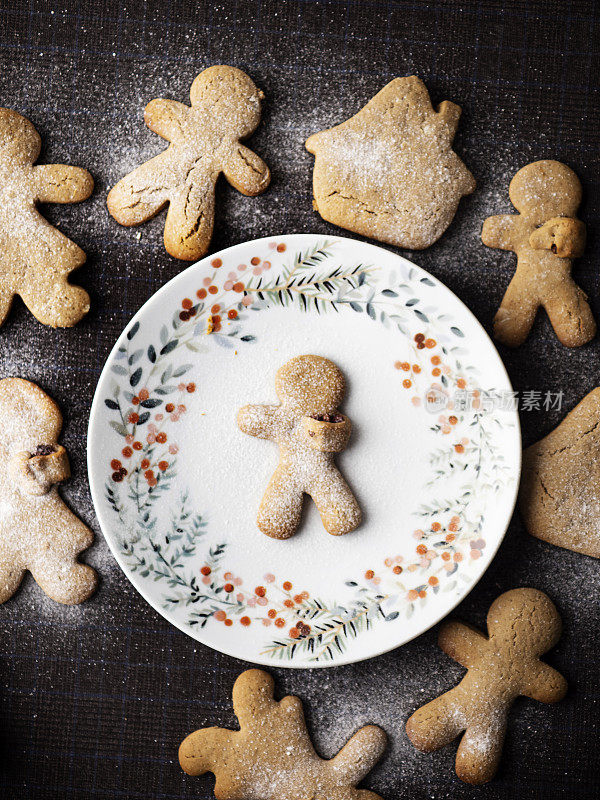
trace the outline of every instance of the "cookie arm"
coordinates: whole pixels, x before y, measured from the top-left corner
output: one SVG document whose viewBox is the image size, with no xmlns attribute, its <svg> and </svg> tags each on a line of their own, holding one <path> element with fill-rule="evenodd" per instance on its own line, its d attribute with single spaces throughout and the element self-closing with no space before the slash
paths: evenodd
<svg viewBox="0 0 600 800">
<path fill-rule="evenodd" d="M 110 191 L 107 197 L 107 205 L 109 212 L 118 223 L 125 226 L 132 226 L 140 224 L 154 216 L 167 204 L 172 188 L 168 170 L 168 149 L 138 167 L 119 181 Z"/>
<path fill-rule="evenodd" d="M 186 130 L 189 111 L 189 107 L 179 102 L 163 99 L 154 99 L 145 107 L 144 120 L 148 128 L 166 140 L 171 142 L 184 140 L 186 134 Z"/>
<path fill-rule="evenodd" d="M 270 674 L 258 669 L 250 669 L 240 674 L 236 680 L 233 689 L 233 709 L 242 729 L 255 724 L 257 719 L 264 716 L 273 710 L 276 704 L 274 697 L 274 680 Z M 298 698 L 284 698 L 288 701 Z"/>
<path fill-rule="evenodd" d="M 227 750 L 232 742 L 235 733 L 221 728 L 213 727 L 195 731 L 186 737 L 180 745 L 178 753 L 179 761 L 182 768 L 188 775 L 197 776 L 210 772 L 216 775 L 221 764 L 225 767 L 227 760 Z"/>
<path fill-rule="evenodd" d="M 586 233 L 585 223 L 575 218 L 564 218 L 556 217 L 549 220 L 539 228 L 535 229 L 529 236 L 529 244 L 535 249 L 549 250 L 560 258 L 574 258 L 581 257 L 585 251 Z"/>
<path fill-rule="evenodd" d="M 38 165 L 33 167 L 36 201 L 43 203 L 62 203 L 62 204 L 79 202 L 88 198 L 92 192 L 94 185 L 93 177 L 86 169 L 60 164 L 50 164 L 46 165 Z"/>
<path fill-rule="evenodd" d="M 514 250 L 515 244 L 513 236 L 513 230 L 517 215 L 499 215 L 488 217 L 484 222 L 481 235 L 483 243 L 489 247 L 506 250 Z"/>
<path fill-rule="evenodd" d="M 237 422 L 238 426 L 243 433 L 260 438 L 267 439 L 273 438 L 275 431 L 275 424 L 278 407 L 274 406 L 258 405 L 247 405 L 240 409 L 238 413 Z"/>
<path fill-rule="evenodd" d="M 441 626 L 438 638 L 438 644 L 445 653 L 466 668 L 470 669 L 479 658 L 488 640 L 481 632 L 472 627 L 456 621 L 452 621 Z"/>
<path fill-rule="evenodd" d="M 318 150 L 326 144 L 326 138 L 329 131 L 327 130 L 325 131 L 321 131 L 311 135 L 305 142 L 305 149 L 312 154 L 316 155 Z"/>
<path fill-rule="evenodd" d="M 48 493 L 53 485 L 69 478 L 71 473 L 67 454 L 63 446 L 57 446 L 55 452 L 49 455 L 39 456 L 32 456 L 28 451 L 22 451 L 15 454 L 8 463 L 8 473 L 15 484 L 24 495 L 40 496 Z"/>
<path fill-rule="evenodd" d="M 387 743 L 387 737 L 384 731 L 376 726 L 370 725 L 362 728 L 355 734 L 329 763 L 330 768 L 342 778 L 339 782 L 348 783 L 352 786 L 356 786 L 373 768 L 383 754 Z"/>
<path fill-rule="evenodd" d="M 442 120 L 446 123 L 449 131 L 449 140 L 451 143 L 456 133 L 461 113 L 461 107 L 450 101 L 442 101 L 437 108 L 437 112 Z"/>
<path fill-rule="evenodd" d="M 245 196 L 255 196 L 265 191 L 270 182 L 270 170 L 263 160 L 253 151 L 241 144 L 237 144 L 235 148 L 223 166 L 223 172 L 228 182 Z"/>
<path fill-rule="evenodd" d="M 532 699 L 547 703 L 554 703 L 559 701 L 564 698 L 568 688 L 565 678 L 556 670 L 549 665 L 541 661 L 537 661 L 535 670 L 527 676 L 525 683 L 522 690 L 522 694 Z"/>
</svg>

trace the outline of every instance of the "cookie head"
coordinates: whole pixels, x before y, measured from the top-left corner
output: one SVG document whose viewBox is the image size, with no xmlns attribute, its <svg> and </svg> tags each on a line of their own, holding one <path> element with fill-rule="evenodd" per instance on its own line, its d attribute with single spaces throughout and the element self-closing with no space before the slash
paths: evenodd
<svg viewBox="0 0 600 800">
<path fill-rule="evenodd" d="M 9 457 L 19 451 L 42 454 L 42 450 L 55 444 L 62 426 L 62 415 L 57 405 L 35 384 L 19 378 L 7 378 L 0 381 L 0 416 L 3 421 L 3 436 L 1 445 Z"/>
<path fill-rule="evenodd" d="M 512 643 L 520 650 L 538 656 L 555 646 L 560 637 L 562 627 L 560 617 L 556 608 L 547 595 L 533 588 L 522 588 L 503 593 L 492 605 L 488 613 L 488 630 L 491 638 Z"/>
<path fill-rule="evenodd" d="M 283 405 L 288 407 L 303 415 L 326 414 L 335 411 L 342 401 L 345 391 L 345 380 L 343 374 L 334 363 L 323 357 L 311 355 L 303 355 L 290 360 L 277 371 L 275 382 L 276 392 Z"/>
<path fill-rule="evenodd" d="M 219 124 L 229 129 L 236 138 L 245 138 L 255 130 L 260 120 L 262 93 L 256 86 L 249 76 L 242 71 L 230 66 L 218 65 L 206 69 L 196 77 L 191 86 L 190 95 L 192 106 L 210 108 L 211 114 L 219 117 Z"/>
<path fill-rule="evenodd" d="M 553 217 L 570 217 L 575 215 L 581 201 L 582 191 L 580 182 L 576 174 L 567 165 L 551 160 L 543 160 L 529 164 L 518 171 L 510 183 L 509 194 L 511 201 L 517 210 L 523 214 L 533 217 L 535 224 L 540 224 Z"/>
<path fill-rule="evenodd" d="M 41 147 L 41 139 L 31 122 L 21 115 L 10 109 L 0 108 L 0 169 L 4 163 L 11 168 L 16 164 L 20 166 L 33 163 L 39 155 Z"/>
</svg>

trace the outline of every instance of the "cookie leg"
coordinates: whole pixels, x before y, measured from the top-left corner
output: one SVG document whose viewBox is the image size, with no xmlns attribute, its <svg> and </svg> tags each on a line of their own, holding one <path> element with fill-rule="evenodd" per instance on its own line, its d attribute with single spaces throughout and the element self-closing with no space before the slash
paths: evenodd
<svg viewBox="0 0 600 800">
<path fill-rule="evenodd" d="M 90 308 L 90 299 L 88 294 L 83 288 L 70 284 L 63 275 L 57 278 L 29 283 L 21 288 L 19 292 L 25 304 L 36 318 L 44 324 L 54 327 L 70 327 L 78 323 Z"/>
<path fill-rule="evenodd" d="M 387 737 L 384 731 L 377 726 L 369 725 L 357 731 L 334 758 L 329 763 L 329 768 L 338 775 L 343 777 L 345 783 L 355 786 L 370 772 L 381 757 L 387 744 Z"/>
<path fill-rule="evenodd" d="M 561 343 L 568 347 L 577 347 L 589 342 L 596 334 L 596 325 L 586 295 L 573 281 L 566 281 L 559 286 L 543 304 L 552 325 Z"/>
<path fill-rule="evenodd" d="M 406 723 L 406 732 L 411 742 L 416 748 L 425 752 L 433 751 L 445 746 L 454 740 L 466 727 L 466 722 L 463 717 L 460 703 L 465 699 L 457 697 L 453 689 L 451 691 L 431 701 L 413 713 Z"/>
<path fill-rule="evenodd" d="M 257 522 L 259 529 L 268 536 L 279 539 L 286 539 L 293 535 L 296 531 L 301 519 L 303 493 L 296 481 L 291 471 L 280 465 L 273 475 L 261 502 L 258 513 Z"/>
<path fill-rule="evenodd" d="M 51 598 L 58 602 L 68 605 L 78 604 L 87 599 L 95 590 L 97 583 L 97 577 L 95 571 L 87 565 L 77 562 L 70 564 L 57 556 L 47 553 L 43 558 L 39 559 L 29 567 L 34 578 L 42 590 Z"/>
<path fill-rule="evenodd" d="M 362 515 L 359 505 L 350 488 L 338 470 L 333 466 L 325 472 L 311 485 L 309 493 L 318 508 L 324 527 L 331 535 L 344 535 L 356 529 L 362 520 Z"/>
<path fill-rule="evenodd" d="M 521 280 L 515 275 L 507 290 L 494 320 L 494 335 L 497 340 L 510 347 L 517 347 L 525 341 L 533 325 L 539 304 L 537 299 L 530 298 Z"/>
<path fill-rule="evenodd" d="M 207 175 L 192 184 L 188 183 L 173 193 L 171 197 L 164 232 L 164 243 L 169 254 L 176 258 L 194 261 L 205 255 L 209 247 L 214 223 L 214 184 Z"/>
<path fill-rule="evenodd" d="M 496 773 L 501 755 L 505 732 L 505 723 L 501 722 L 493 723 L 486 722 L 468 726 L 458 749 L 456 759 L 456 772 L 458 777 L 465 782 L 473 784 L 482 784 L 491 780 Z"/>
<path fill-rule="evenodd" d="M 4 603 L 14 595 L 22 581 L 25 570 L 17 565 L 12 557 L 4 558 L 0 558 L 0 604 Z"/>
</svg>

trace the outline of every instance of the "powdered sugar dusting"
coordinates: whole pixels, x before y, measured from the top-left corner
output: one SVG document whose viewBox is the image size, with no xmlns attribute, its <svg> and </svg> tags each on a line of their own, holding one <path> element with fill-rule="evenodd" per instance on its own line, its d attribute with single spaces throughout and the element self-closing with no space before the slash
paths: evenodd
<svg viewBox="0 0 600 800">
<path fill-rule="evenodd" d="M 0 602 L 8 601 L 18 588 L 26 569 L 31 571 L 37 582 L 49 596 L 62 603 L 73 604 L 87 599 L 96 585 L 95 573 L 87 566 L 76 563 L 76 556 L 92 542 L 93 534 L 61 501 L 55 484 L 69 476 L 68 463 L 64 449 L 58 448 L 56 440 L 61 427 L 61 416 L 55 404 L 33 383 L 13 378 L 0 380 L 0 415 L 3 419 L 5 434 L 0 450 L 3 467 L 0 474 Z M 52 451 L 47 455 L 35 455 L 39 445 Z"/>
<path fill-rule="evenodd" d="M 378 728 L 367 726 L 357 731 L 336 756 L 327 762 L 316 754 L 306 728 L 301 702 L 297 698 L 288 696 L 278 703 L 273 700 L 272 681 L 268 675 L 258 670 L 251 670 L 238 676 L 234 689 L 235 712 L 239 719 L 240 732 L 212 728 L 198 731 L 188 736 L 180 748 L 180 762 L 185 771 L 195 776 L 208 771 L 216 775 L 220 793 L 224 796 L 246 796 L 263 800 L 280 800 L 284 798 L 325 797 L 329 800 L 358 800 L 360 794 L 354 788 L 368 773 L 381 756 L 386 742 L 386 735 Z"/>
<path fill-rule="evenodd" d="M 87 170 L 61 165 L 33 165 L 40 152 L 40 138 L 32 124 L 26 118 L 11 110 L 0 108 L 0 324 L 5 320 L 14 294 L 20 294 L 34 315 L 45 324 L 62 327 L 74 325 L 89 309 L 89 298 L 86 292 L 67 283 L 67 275 L 85 262 L 85 255 L 76 244 L 68 239 L 40 215 L 35 206 L 39 202 L 70 203 L 86 199 L 92 191 L 93 181 Z"/>
<path fill-rule="evenodd" d="M 171 256 L 194 261 L 206 253 L 212 234 L 214 211 L 214 188 L 219 175 L 223 172 L 231 184 L 247 195 L 257 195 L 269 186 L 270 174 L 264 162 L 250 150 L 238 143 L 255 129 L 259 121 L 262 94 L 246 74 L 232 67 L 216 66 L 204 71 L 195 80 L 190 90 L 191 107 L 178 102 L 160 99 L 154 100 L 145 108 L 145 120 L 149 128 L 170 142 L 169 148 L 122 179 L 110 192 L 107 201 L 109 211 L 119 223 L 128 226 L 140 224 L 153 216 L 168 203 L 170 207 L 165 230 L 165 245 Z"/>
<path fill-rule="evenodd" d="M 421 248 L 431 245 L 450 224 L 461 197 L 473 191 L 476 186 L 473 177 L 451 147 L 459 113 L 457 108 L 447 103 L 441 104 L 439 112 L 433 112 L 424 84 L 418 78 L 401 78 L 390 82 L 354 117 L 330 130 L 316 134 L 307 141 L 307 148 L 316 155 L 313 182 L 316 207 L 324 218 L 347 229 L 399 246 Z"/>
</svg>

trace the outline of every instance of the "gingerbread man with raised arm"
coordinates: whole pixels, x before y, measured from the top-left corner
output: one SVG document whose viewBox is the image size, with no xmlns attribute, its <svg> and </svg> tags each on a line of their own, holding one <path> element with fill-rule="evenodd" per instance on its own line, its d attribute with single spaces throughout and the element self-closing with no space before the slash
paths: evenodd
<svg viewBox="0 0 600 800">
<path fill-rule="evenodd" d="M 554 605 L 544 593 L 531 588 L 522 588 L 503 593 L 491 606 L 487 617 L 488 637 L 471 627 L 457 622 L 446 623 L 440 630 L 438 643 L 442 650 L 469 670 L 459 685 L 417 710 L 406 723 L 407 733 L 414 746 L 423 751 L 436 750 L 448 744 L 464 732 L 456 755 L 456 773 L 461 780 L 474 784 L 486 783 L 494 776 L 500 759 L 509 708 L 520 694 L 545 703 L 553 703 L 562 699 L 567 691 L 566 681 L 559 673 L 538 658 L 557 643 L 561 634 L 561 619 Z"/>
<path fill-rule="evenodd" d="M 85 253 L 42 216 L 36 207 L 40 203 L 74 203 L 87 199 L 93 190 L 93 179 L 89 172 L 82 168 L 59 164 L 34 165 L 41 151 L 41 139 L 31 122 L 13 110 L 0 107 L 0 326 L 8 315 L 14 296 L 19 295 L 32 313 L 41 323 L 54 327 L 71 327 L 89 311 L 89 296 L 82 288 L 68 283 L 69 273 L 83 265 L 86 259 Z"/>
<path fill-rule="evenodd" d="M 296 697 L 288 696 L 277 702 L 274 698 L 274 681 L 266 672 L 255 669 L 242 673 L 235 682 L 233 693 L 234 710 L 240 725 L 239 732 L 215 727 L 199 730 L 189 735 L 182 743 L 179 750 L 179 762 L 186 773 L 197 776 L 211 771 L 216 777 L 214 793 L 217 800 L 333 800 L 382 800 L 376 793 L 355 788 L 380 759 L 388 740 L 383 730 L 373 725 L 363 727 L 353 736 L 336 756 L 328 761 L 319 757 L 315 751 L 307 731 L 301 701 Z"/>
<path fill-rule="evenodd" d="M 93 532 L 69 510 L 58 493 L 58 484 L 70 477 L 69 461 L 65 448 L 56 443 L 63 422 L 59 407 L 37 385 L 19 378 L 0 379 L 0 417 L 3 426 L 0 441 L 0 510 L 0 603 L 4 603 L 16 592 L 27 569 L 31 572 L 37 583 L 50 598 L 65 604 L 80 603 L 91 595 L 97 584 L 96 572 L 90 567 L 77 561 L 77 556 L 93 542 Z"/>
<path fill-rule="evenodd" d="M 337 410 L 345 393 L 345 378 L 337 366 L 327 358 L 311 355 L 303 355 L 289 361 L 278 370 L 275 381 L 276 391 L 281 402 L 280 406 L 252 405 L 243 407 L 238 413 L 238 425 L 243 432 L 256 437 L 274 441 L 280 448 L 280 460 L 264 495 L 258 512 L 257 523 L 262 532 L 274 538 L 285 539 L 294 534 L 300 522 L 304 494 L 310 495 L 318 508 L 324 526 L 331 535 L 341 535 L 351 532 L 360 524 L 362 516 L 359 506 L 348 485 L 334 463 L 334 454 L 345 449 L 351 432 L 351 421 Z"/>
<path fill-rule="evenodd" d="M 509 196 L 519 214 L 494 216 L 485 220 L 482 231 L 482 240 L 486 246 L 513 251 L 517 254 L 517 269 L 494 320 L 494 334 L 498 340 L 510 347 L 520 346 L 527 338 L 540 306 L 544 307 L 561 343 L 569 347 L 579 347 L 595 337 L 596 325 L 585 294 L 571 278 L 573 259 L 583 255 L 586 237 L 585 224 L 575 217 L 582 195 L 581 185 L 575 173 L 567 166 L 557 161 L 543 160 L 529 164 L 517 172 L 510 183 Z"/>
<path fill-rule="evenodd" d="M 251 150 L 241 144 L 240 140 L 249 137 L 259 124 L 263 94 L 243 71 L 229 66 L 213 66 L 200 73 L 193 82 L 190 91 L 191 107 L 176 101 L 161 99 L 152 100 L 145 109 L 144 119 L 148 128 L 171 143 L 166 150 L 137 168 L 117 183 L 106 198 L 109 212 L 121 225 L 130 226 L 141 224 L 169 205 L 164 232 L 164 243 L 169 254 L 176 258 L 193 261 L 199 259 L 207 252 L 213 232 L 215 196 L 215 185 L 222 172 L 230 184 L 244 195 L 253 196 L 263 193 L 270 181 L 270 172 L 266 164 Z"/>
</svg>

